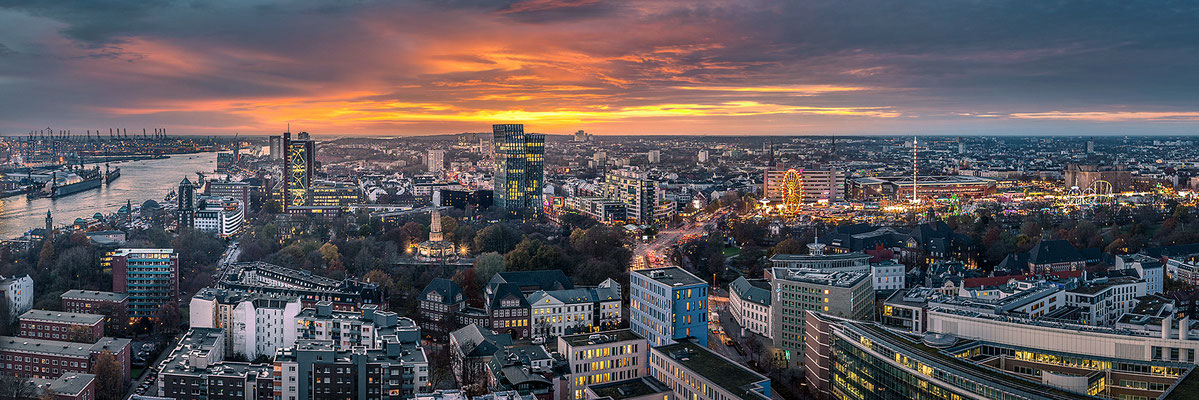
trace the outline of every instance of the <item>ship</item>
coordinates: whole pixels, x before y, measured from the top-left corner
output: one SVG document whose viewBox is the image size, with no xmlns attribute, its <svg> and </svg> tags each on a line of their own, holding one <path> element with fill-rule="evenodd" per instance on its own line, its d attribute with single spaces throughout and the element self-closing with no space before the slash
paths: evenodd
<svg viewBox="0 0 1199 400">
<path fill-rule="evenodd" d="M 105 178 L 105 184 L 110 183 L 114 180 L 120 177 L 121 173 L 120 167 L 116 167 L 115 169 L 109 169 L 108 164 L 105 164 L 106 171 Z"/>
<path fill-rule="evenodd" d="M 57 171 L 53 173 L 52 178 L 43 188 L 42 193 L 45 197 L 52 198 L 56 198 L 78 193 L 85 190 L 99 188 L 103 182 L 103 178 L 100 173 L 98 167 L 93 170 L 79 170 L 78 172 L 64 171 Z"/>
</svg>

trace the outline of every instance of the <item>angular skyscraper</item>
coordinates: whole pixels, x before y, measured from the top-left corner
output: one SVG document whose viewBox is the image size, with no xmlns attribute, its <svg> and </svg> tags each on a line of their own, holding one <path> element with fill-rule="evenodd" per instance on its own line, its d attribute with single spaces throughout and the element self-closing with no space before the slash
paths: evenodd
<svg viewBox="0 0 1199 400">
<path fill-rule="evenodd" d="M 178 212 L 177 229 L 190 228 L 194 227 L 195 209 L 195 187 L 186 177 L 180 182 L 177 193 L 177 208 Z"/>
<path fill-rule="evenodd" d="M 524 133 L 523 124 L 497 124 L 493 126 L 495 172 L 494 177 L 494 204 L 512 216 L 533 217 L 539 216 L 542 211 L 542 188 L 544 173 L 544 135 Z"/>
<path fill-rule="evenodd" d="M 289 207 L 304 206 L 309 205 L 311 196 L 310 190 L 313 180 L 314 172 L 315 143 L 308 139 L 307 132 L 301 132 L 298 140 L 292 140 L 290 132 L 285 132 L 283 136 L 284 158 L 283 172 L 284 176 L 283 187 L 283 208 L 285 212 Z"/>
</svg>

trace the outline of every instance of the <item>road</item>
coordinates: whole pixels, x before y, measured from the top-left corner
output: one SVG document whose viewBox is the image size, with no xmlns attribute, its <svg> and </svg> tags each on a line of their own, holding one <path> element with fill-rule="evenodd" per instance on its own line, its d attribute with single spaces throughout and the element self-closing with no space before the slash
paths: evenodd
<svg viewBox="0 0 1199 400">
<path fill-rule="evenodd" d="M 700 237 L 705 233 L 715 229 L 715 221 L 729 212 L 728 208 L 721 208 L 711 216 L 703 215 L 698 216 L 692 221 L 686 222 L 682 227 L 661 230 L 651 242 L 638 242 L 633 251 L 634 256 L 632 269 L 641 269 L 673 266 L 666 250 L 684 241 Z"/>
</svg>

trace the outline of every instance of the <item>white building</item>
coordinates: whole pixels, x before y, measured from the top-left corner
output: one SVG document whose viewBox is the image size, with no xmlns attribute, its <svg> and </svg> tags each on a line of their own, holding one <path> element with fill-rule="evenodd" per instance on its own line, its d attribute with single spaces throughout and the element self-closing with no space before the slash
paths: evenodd
<svg viewBox="0 0 1199 400">
<path fill-rule="evenodd" d="M 879 263 L 871 264 L 870 268 L 873 279 L 873 283 L 875 291 L 890 290 L 896 290 L 905 288 L 906 280 L 906 267 L 902 264 L 897 263 L 891 260 L 887 260 Z"/>
<path fill-rule="evenodd" d="M 769 281 L 763 280 L 748 280 L 743 277 L 740 277 L 729 285 L 729 306 L 730 312 L 734 319 L 742 329 L 742 336 L 749 332 L 771 338 L 771 285 Z"/>
<path fill-rule="evenodd" d="M 1152 294 L 1161 293 L 1164 289 L 1165 270 L 1166 268 L 1159 260 L 1149 256 L 1141 254 L 1134 254 L 1130 255 L 1121 255 L 1116 257 L 1113 269 L 1120 270 L 1128 269 L 1135 270 L 1140 278 L 1146 282 L 1146 294 Z"/>
<path fill-rule="evenodd" d="M 222 289 L 205 288 L 201 290 L 192 298 L 189 311 L 190 325 L 197 328 L 224 328 L 224 348 L 227 356 L 240 355 L 252 360 L 260 356 L 273 356 L 278 349 L 294 346 L 296 341 L 295 317 L 301 310 L 301 303 L 297 297 L 245 292 Z"/>
<path fill-rule="evenodd" d="M 214 232 L 223 237 L 230 237 L 240 232 L 243 228 L 245 216 L 245 206 L 239 201 L 229 197 L 202 196 L 197 198 L 195 215 L 193 228 L 201 231 Z"/>
<path fill-rule="evenodd" d="M 648 344 L 646 340 L 627 329 L 558 337 L 557 351 L 565 357 L 570 371 L 569 392 L 564 398 L 570 400 L 581 400 L 587 398 L 584 393 L 587 386 L 641 377 L 648 371 Z"/>
<path fill-rule="evenodd" d="M 19 277 L 0 277 L 0 291 L 2 291 L 9 306 L 9 319 L 14 319 L 18 316 L 31 310 L 33 306 L 34 292 L 33 280 L 27 275 Z"/>
<path fill-rule="evenodd" d="M 429 150 L 427 158 L 427 168 L 430 173 L 434 173 L 442 171 L 444 163 L 445 150 Z"/>
<path fill-rule="evenodd" d="M 1186 262 L 1185 260 L 1176 258 L 1171 258 L 1167 260 L 1165 267 L 1167 275 L 1172 279 L 1179 280 L 1192 285 L 1199 284 L 1199 263 L 1191 262 Z"/>
<path fill-rule="evenodd" d="M 550 337 L 587 332 L 593 332 L 607 326 L 614 326 L 620 323 L 622 301 L 619 285 L 614 288 L 610 287 L 545 291 L 537 291 L 528 295 L 527 299 L 531 307 L 532 319 L 531 318 L 532 335 Z"/>
<path fill-rule="evenodd" d="M 771 398 L 770 379 L 738 363 L 690 341 L 676 343 L 650 348 L 650 375 L 671 388 L 677 399 L 704 400 L 728 400 L 732 399 L 755 400 L 766 400 Z"/>
<path fill-rule="evenodd" d="M 412 319 L 399 317 L 394 312 L 378 310 L 375 305 L 363 305 L 360 312 L 342 311 L 334 311 L 330 302 L 324 301 L 317 303 L 315 308 L 304 308 L 293 320 L 292 326 L 297 340 L 326 340 L 331 342 L 339 349 L 349 349 L 355 347 L 361 347 L 371 350 L 384 349 L 384 339 L 388 336 L 418 336 L 419 328 Z"/>
<path fill-rule="evenodd" d="M 1114 324 L 1126 313 L 1136 307 L 1138 297 L 1145 296 L 1147 286 L 1146 281 L 1132 277 L 1127 276 L 1115 278 L 1102 278 L 1090 281 L 1085 285 L 1068 291 L 1066 297 L 1066 305 L 1081 309 L 1080 320 L 1088 325 L 1099 326 L 1110 326 Z"/>
<path fill-rule="evenodd" d="M 649 163 L 659 163 L 661 160 L 661 150 L 650 150 L 647 154 L 647 158 Z"/>
<path fill-rule="evenodd" d="M 708 162 L 709 158 L 709 152 L 706 150 L 700 150 L 698 153 L 697 158 L 699 163 L 704 163 Z"/>
</svg>

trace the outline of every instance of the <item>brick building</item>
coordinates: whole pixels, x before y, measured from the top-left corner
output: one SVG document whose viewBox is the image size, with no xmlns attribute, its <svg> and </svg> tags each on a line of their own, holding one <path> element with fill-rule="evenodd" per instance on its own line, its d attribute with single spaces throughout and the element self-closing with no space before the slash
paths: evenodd
<svg viewBox="0 0 1199 400">
<path fill-rule="evenodd" d="M 83 340 L 93 343 L 104 336 L 104 315 L 42 310 L 30 310 L 19 317 L 19 336 L 28 338 L 73 341 Z M 81 329 L 89 335 L 85 338 L 72 340 L 70 335 L 71 329 Z"/>
</svg>

